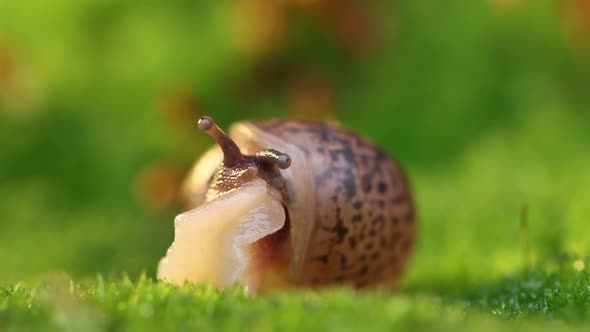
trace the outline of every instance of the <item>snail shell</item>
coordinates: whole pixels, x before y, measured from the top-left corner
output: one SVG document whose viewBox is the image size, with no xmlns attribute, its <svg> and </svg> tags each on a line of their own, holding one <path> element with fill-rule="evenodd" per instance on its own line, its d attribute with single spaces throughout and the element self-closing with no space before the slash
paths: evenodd
<svg viewBox="0 0 590 332">
<path fill-rule="evenodd" d="M 251 243 L 248 249 L 253 258 L 247 273 L 256 274 L 255 279 L 243 277 L 233 281 L 249 284 L 255 290 L 291 286 L 316 287 L 337 284 L 348 284 L 356 287 L 393 285 L 400 275 L 413 246 L 415 236 L 416 218 L 413 199 L 406 179 L 398 165 L 369 140 L 331 123 L 294 120 L 273 119 L 267 121 L 235 123 L 229 130 L 229 135 L 245 155 L 254 155 L 261 150 L 272 149 L 290 156 L 290 167 L 280 170 L 276 178 L 265 178 L 267 185 L 284 208 L 285 220 L 280 229 Z M 218 145 L 207 152 L 197 163 L 186 183 L 185 190 L 191 209 L 206 203 L 211 197 L 210 182 L 225 158 L 221 150 Z M 165 273 L 159 275 L 166 280 Z M 197 282 L 203 280 L 187 280 Z"/>
</svg>

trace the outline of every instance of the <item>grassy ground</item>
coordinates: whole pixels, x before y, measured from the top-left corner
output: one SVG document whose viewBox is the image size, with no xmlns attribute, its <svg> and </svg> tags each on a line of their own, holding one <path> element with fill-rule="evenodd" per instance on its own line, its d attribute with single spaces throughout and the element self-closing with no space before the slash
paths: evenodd
<svg viewBox="0 0 590 332">
<path fill-rule="evenodd" d="M 136 283 L 127 278 L 105 281 L 101 276 L 85 284 L 78 284 L 62 276 L 55 276 L 39 286 L 30 288 L 22 284 L 0 289 L 0 327 L 5 331 L 62 331 L 121 331 L 204 330 L 227 331 L 243 330 L 262 331 L 299 331 L 303 330 L 342 331 L 392 330 L 431 331 L 495 331 L 500 329 L 508 331 L 530 330 L 549 331 L 577 330 L 587 323 L 586 317 L 590 308 L 590 275 L 586 270 L 584 260 L 564 260 L 547 271 L 533 271 L 458 293 L 440 293 L 424 290 L 395 292 L 369 291 L 357 292 L 350 289 L 338 288 L 317 291 L 294 291 L 268 294 L 257 297 L 248 296 L 244 289 L 236 288 L 220 292 L 208 286 L 192 286 L 178 287 L 154 282 L 143 275 Z"/>
<path fill-rule="evenodd" d="M 232 30 L 233 18 L 245 14 L 248 22 L 267 22 L 273 11 L 234 7 L 227 3 L 185 1 L 126 3 L 117 0 L 0 2 L 0 331 L 89 330 L 235 330 L 363 330 L 367 328 L 405 330 L 576 330 L 589 323 L 590 187 L 590 65 L 583 11 L 570 1 L 448 1 L 435 4 L 418 1 L 399 1 L 360 8 L 379 29 L 377 47 L 364 49 L 363 34 L 338 34 L 330 24 L 341 21 L 328 15 L 310 15 L 303 7 L 288 13 L 287 34 L 277 50 L 262 56 L 242 48 L 253 31 Z M 172 197 L 180 179 L 211 140 L 195 131 L 195 118 L 208 112 L 224 127 L 237 120 L 282 116 L 338 118 L 344 125 L 371 138 L 400 161 L 408 173 L 419 206 L 420 228 L 415 254 L 398 289 L 386 292 L 357 292 L 340 288 L 318 291 L 293 291 L 250 298 L 241 288 L 220 293 L 204 286 L 178 288 L 153 282 L 156 264 L 173 239 L 173 216 L 181 210 Z"/>
</svg>

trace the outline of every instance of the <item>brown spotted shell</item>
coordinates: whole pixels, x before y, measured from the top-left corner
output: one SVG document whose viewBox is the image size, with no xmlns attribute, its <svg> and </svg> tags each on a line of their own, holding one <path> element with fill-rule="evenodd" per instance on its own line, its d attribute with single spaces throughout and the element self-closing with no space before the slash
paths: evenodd
<svg viewBox="0 0 590 332">
<path fill-rule="evenodd" d="M 291 167 L 280 171 L 286 183 L 285 204 L 288 217 L 288 234 L 279 236 L 287 253 L 277 260 L 282 261 L 276 266 L 284 265 L 284 271 L 279 272 L 286 283 L 313 287 L 341 283 L 358 287 L 383 285 L 390 286 L 398 279 L 413 246 L 416 226 L 416 217 L 413 199 L 405 177 L 397 164 L 371 142 L 334 124 L 308 121 L 274 119 L 266 121 L 235 123 L 228 132 L 245 154 L 253 154 L 262 149 L 271 148 L 290 154 L 292 162 Z M 196 170 L 187 182 L 187 192 L 194 206 L 203 200 L 209 178 L 201 175 L 211 167 L 211 175 L 222 159 L 220 148 L 213 148 L 198 165 Z"/>
</svg>

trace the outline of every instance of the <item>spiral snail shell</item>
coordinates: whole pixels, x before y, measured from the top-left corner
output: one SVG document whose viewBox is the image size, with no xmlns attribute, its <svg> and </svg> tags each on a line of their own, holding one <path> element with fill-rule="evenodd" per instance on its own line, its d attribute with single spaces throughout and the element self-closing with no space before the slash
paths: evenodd
<svg viewBox="0 0 590 332">
<path fill-rule="evenodd" d="M 283 287 L 316 287 L 345 284 L 359 288 L 370 286 L 393 286 L 400 275 L 414 244 L 416 225 L 416 213 L 409 185 L 399 166 L 370 141 L 335 124 L 310 121 L 275 119 L 264 121 L 234 123 L 227 136 L 209 116 L 199 119 L 199 129 L 211 135 L 218 143 L 199 160 L 186 181 L 185 191 L 191 210 L 178 216 L 175 221 L 175 239 L 166 256 L 159 262 L 158 277 L 179 284 L 186 282 L 211 282 L 221 288 L 237 283 L 244 284 L 254 292 Z"/>
</svg>

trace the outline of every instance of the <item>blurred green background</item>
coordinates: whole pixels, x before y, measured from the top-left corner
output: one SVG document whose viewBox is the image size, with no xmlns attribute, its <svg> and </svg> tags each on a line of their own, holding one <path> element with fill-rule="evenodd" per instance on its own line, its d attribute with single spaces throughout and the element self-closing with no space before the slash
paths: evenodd
<svg viewBox="0 0 590 332">
<path fill-rule="evenodd" d="M 407 289 L 452 288 L 488 281 L 519 270 L 527 263 L 546 262 L 563 255 L 586 256 L 590 247 L 590 4 L 587 0 L 388 1 L 322 0 L 146 1 L 80 0 L 0 1 L 0 281 L 4 284 L 63 271 L 77 278 L 101 274 L 117 276 L 127 271 L 133 278 L 143 271 L 154 277 L 156 264 L 173 239 L 173 216 L 181 210 L 177 187 L 195 159 L 213 142 L 194 128 L 200 114 L 210 114 L 226 129 L 232 121 L 276 117 L 334 119 L 374 140 L 400 161 L 412 181 L 420 210 L 419 243 L 403 284 Z M 528 210 L 526 231 L 520 225 L 524 207 Z"/>
</svg>

